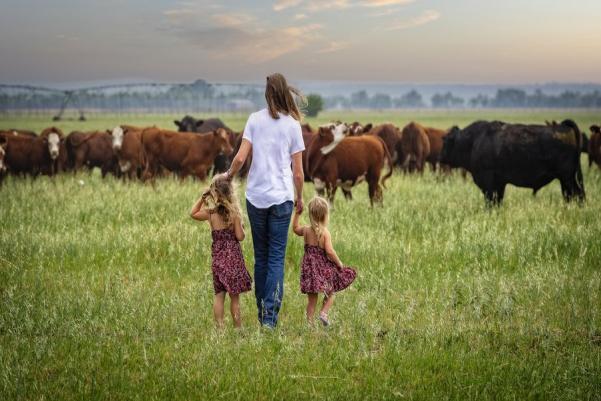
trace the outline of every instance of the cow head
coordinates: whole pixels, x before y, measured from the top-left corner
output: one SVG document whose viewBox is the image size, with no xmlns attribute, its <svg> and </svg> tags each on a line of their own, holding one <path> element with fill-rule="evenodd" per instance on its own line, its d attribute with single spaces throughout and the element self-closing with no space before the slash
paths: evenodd
<svg viewBox="0 0 601 401">
<path fill-rule="evenodd" d="M 120 151 L 123 143 L 124 134 L 124 130 L 121 126 L 117 126 L 111 131 L 112 141 L 112 146 L 114 151 Z"/>
<path fill-rule="evenodd" d="M 5 137 L 1 136 L 0 137 L 0 173 L 2 173 L 6 171 L 6 165 L 4 164 L 4 160 L 6 152 L 6 149 L 8 141 Z"/>
<path fill-rule="evenodd" d="M 215 136 L 220 147 L 220 153 L 221 153 L 227 156 L 231 155 L 233 152 L 233 148 L 230 142 L 230 136 L 227 130 L 219 128 L 213 132 L 214 137 Z"/>
<path fill-rule="evenodd" d="M 197 132 L 197 129 L 204 124 L 204 120 L 198 120 L 191 116 L 186 115 L 182 120 L 174 120 L 174 124 L 178 127 L 178 132 Z"/>
<path fill-rule="evenodd" d="M 448 134 L 443 137 L 443 147 L 440 156 L 440 163 L 449 165 L 453 167 L 457 167 L 457 146 L 457 142 L 460 135 L 461 131 L 456 125 L 449 130 Z"/>
<path fill-rule="evenodd" d="M 48 151 L 50 156 L 52 160 L 56 160 L 59 156 L 61 139 L 63 138 L 63 134 L 61 130 L 55 127 L 51 127 L 44 130 L 39 136 L 44 140 L 48 147 Z"/>
<path fill-rule="evenodd" d="M 320 146 L 321 153 L 325 155 L 329 153 L 348 135 L 349 131 L 349 127 L 345 123 L 341 123 L 337 122 L 320 126 L 318 131 L 318 135 L 319 139 L 318 142 Z"/>
<path fill-rule="evenodd" d="M 590 130 L 593 134 L 597 133 L 601 133 L 601 127 L 597 125 L 592 125 L 591 127 L 590 125 Z"/>
<path fill-rule="evenodd" d="M 350 135 L 355 136 L 357 136 L 370 132 L 374 125 L 370 123 L 366 125 L 365 126 L 358 122 L 353 122 L 353 123 L 349 125 L 349 129 Z"/>
</svg>

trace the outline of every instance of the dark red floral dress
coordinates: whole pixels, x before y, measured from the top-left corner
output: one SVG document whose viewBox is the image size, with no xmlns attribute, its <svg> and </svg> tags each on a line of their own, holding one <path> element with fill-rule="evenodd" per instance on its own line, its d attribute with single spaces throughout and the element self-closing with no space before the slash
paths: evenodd
<svg viewBox="0 0 601 401">
<path fill-rule="evenodd" d="M 302 260 L 300 281 L 301 287 L 301 292 L 305 294 L 310 293 L 331 293 L 341 291 L 350 285 L 356 279 L 356 271 L 352 268 L 346 266 L 339 270 L 335 263 L 328 259 L 324 249 L 318 246 L 305 244 L 305 253 Z"/>
<path fill-rule="evenodd" d="M 212 230 L 212 271 L 215 294 L 222 292 L 226 292 L 230 294 L 239 294 L 251 290 L 251 278 L 246 268 L 239 241 L 236 238 L 234 231 L 230 229 Z"/>
</svg>

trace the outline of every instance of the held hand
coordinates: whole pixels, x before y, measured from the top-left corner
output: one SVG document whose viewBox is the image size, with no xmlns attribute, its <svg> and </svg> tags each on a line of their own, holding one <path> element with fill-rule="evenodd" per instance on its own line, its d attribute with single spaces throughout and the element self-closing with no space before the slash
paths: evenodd
<svg viewBox="0 0 601 401">
<path fill-rule="evenodd" d="M 301 215 L 304 209 L 304 205 L 303 200 L 302 198 L 297 198 L 297 199 L 295 202 L 295 213 Z"/>
<path fill-rule="evenodd" d="M 223 179 L 229 181 L 231 181 L 233 178 L 230 174 L 229 170 L 215 177 L 215 180 L 218 180 Z"/>
</svg>

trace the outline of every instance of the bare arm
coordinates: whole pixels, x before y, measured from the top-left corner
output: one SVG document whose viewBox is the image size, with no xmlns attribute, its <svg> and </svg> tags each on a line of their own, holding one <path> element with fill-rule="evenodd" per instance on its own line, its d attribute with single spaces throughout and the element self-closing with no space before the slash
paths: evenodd
<svg viewBox="0 0 601 401">
<path fill-rule="evenodd" d="M 209 218 L 209 212 L 205 209 L 203 209 L 205 199 L 203 198 L 205 197 L 200 197 L 195 203 L 192 208 L 190 212 L 190 217 L 193 219 L 200 221 L 207 221 Z"/>
<path fill-rule="evenodd" d="M 234 230 L 236 238 L 239 241 L 243 241 L 245 238 L 245 234 L 243 225 L 240 217 L 237 217 L 234 221 Z"/>
<path fill-rule="evenodd" d="M 294 214 L 293 219 L 292 226 L 293 224 L 293 232 L 298 236 L 304 236 L 305 229 L 302 225 L 301 227 L 299 222 L 300 214 L 297 209 Z"/>
<path fill-rule="evenodd" d="M 292 155 L 292 163 L 293 177 L 296 194 L 296 209 L 298 213 L 302 213 L 304 208 L 303 199 L 303 192 L 304 176 L 302 158 L 302 152 L 298 152 Z"/>
<path fill-rule="evenodd" d="M 329 260 L 330 260 L 335 263 L 338 267 L 342 269 L 343 265 L 333 247 L 330 234 L 328 230 L 324 230 L 324 249 Z"/>
<path fill-rule="evenodd" d="M 250 152 L 252 148 L 252 144 L 247 139 L 243 138 L 239 149 L 236 155 L 233 160 L 229 169 L 226 173 L 228 178 L 231 179 L 237 174 L 246 161 Z"/>
</svg>

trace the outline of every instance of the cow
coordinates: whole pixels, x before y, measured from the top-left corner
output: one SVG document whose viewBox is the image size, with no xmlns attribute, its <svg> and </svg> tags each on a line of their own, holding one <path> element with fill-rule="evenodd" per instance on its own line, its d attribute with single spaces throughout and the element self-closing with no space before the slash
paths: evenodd
<svg viewBox="0 0 601 401">
<path fill-rule="evenodd" d="M 118 161 L 112 145 L 113 141 L 111 131 L 78 132 L 73 132 L 66 138 L 66 145 L 69 156 L 69 163 L 75 172 L 80 170 L 84 165 L 91 170 L 95 167 L 100 168 L 103 179 L 109 172 L 116 176 L 120 176 L 117 167 Z"/>
<path fill-rule="evenodd" d="M 383 199 L 382 186 L 391 175 L 393 167 L 391 157 L 383 141 L 377 136 L 366 135 L 357 137 L 347 137 L 349 127 L 345 124 L 328 124 L 320 127 L 314 139 L 307 150 L 309 170 L 317 191 L 322 194 L 325 188 L 329 202 L 333 203 L 336 190 L 339 185 L 349 191 L 355 185 L 366 179 L 368 186 L 368 190 L 371 206 L 376 202 L 381 203 Z M 381 170 L 386 162 L 389 166 L 389 172 L 381 179 Z"/>
<path fill-rule="evenodd" d="M 582 137 L 581 150 L 582 153 L 589 153 L 589 140 L 588 136 L 584 133 L 581 133 Z M 546 127 L 547 126 L 552 127 L 560 125 L 556 120 L 552 120 L 552 121 L 545 120 Z"/>
<path fill-rule="evenodd" d="M 594 162 L 598 167 L 601 168 L 601 127 L 597 125 L 593 125 L 590 127 L 591 135 L 588 146 L 589 168 L 591 167 Z"/>
<path fill-rule="evenodd" d="M 142 132 L 142 144 L 146 160 L 146 165 L 142 180 L 153 179 L 161 166 L 177 174 L 183 179 L 189 175 L 193 175 L 202 180 L 206 178 L 208 170 L 220 153 L 229 156 L 234 152 L 230 143 L 228 133 L 225 129 L 220 128 L 213 132 L 202 135 L 192 133 L 168 131 L 150 127 Z"/>
<path fill-rule="evenodd" d="M 218 118 L 211 118 L 204 120 L 202 119 L 198 120 L 191 116 L 187 115 L 181 120 L 174 120 L 174 124 L 178 127 L 178 132 L 208 133 L 213 132 L 220 128 L 225 129 L 228 133 L 229 140 L 232 147 L 237 145 L 237 135 Z M 213 175 L 227 171 L 232 161 L 224 155 L 220 154 L 215 159 L 213 167 Z"/>
<path fill-rule="evenodd" d="M 476 185 L 481 189 L 488 205 L 500 205 L 504 197 L 505 188 L 507 184 L 534 189 L 534 193 L 556 178 L 560 180 L 563 197 L 567 202 L 575 198 L 584 202 L 585 192 L 580 163 L 581 132 L 572 120 L 566 120 L 554 126 L 509 124 L 498 121 L 478 121 L 461 130 L 457 127 L 453 127 L 443 140 L 443 148 L 440 161 L 453 167 L 462 167 L 470 172 Z"/>
<path fill-rule="evenodd" d="M 141 137 L 144 128 L 125 125 L 115 127 L 111 132 L 112 140 L 112 148 L 117 158 L 118 166 L 124 178 L 127 174 L 128 179 L 140 178 L 144 168 L 144 154 L 142 146 Z"/>
<path fill-rule="evenodd" d="M 1 186 L 7 170 L 4 160 L 6 153 L 6 149 L 8 142 L 8 141 L 5 137 L 0 135 L 0 186 Z"/>
<path fill-rule="evenodd" d="M 423 174 L 425 163 L 429 156 L 430 152 L 430 144 L 426 130 L 422 125 L 414 122 L 411 122 L 403 128 L 401 138 L 401 150 L 403 157 L 402 166 L 404 170 L 410 173 L 416 171 Z"/>
<path fill-rule="evenodd" d="M 5 130 L 1 130 L 0 133 L 7 134 L 19 135 L 31 137 L 37 137 L 37 135 L 34 131 L 17 129 L 9 129 Z"/>
<path fill-rule="evenodd" d="M 425 161 L 430 164 L 432 171 L 436 171 L 438 165 L 440 161 L 440 154 L 442 150 L 443 144 L 443 139 L 449 131 L 430 127 L 425 127 L 425 131 L 429 141 L 430 148 L 430 152 Z M 441 165 L 441 170 L 449 170 L 448 166 Z"/>
<path fill-rule="evenodd" d="M 397 127 L 390 123 L 386 123 L 375 127 L 371 129 L 368 133 L 372 135 L 380 137 L 386 145 L 388 152 L 390 153 L 393 164 L 396 164 L 399 159 L 399 152 L 398 145 L 401 140 L 401 132 Z"/>
<path fill-rule="evenodd" d="M 358 136 L 366 134 L 370 132 L 373 128 L 373 124 L 369 123 L 367 125 L 363 125 L 356 121 L 348 125 L 349 127 L 349 136 Z"/>
<path fill-rule="evenodd" d="M 0 134 L 0 138 L 4 138 L 5 148 L 4 164 L 7 172 L 17 175 L 31 174 L 35 179 L 39 174 L 52 175 L 60 171 L 61 165 L 61 161 L 65 151 L 61 152 L 63 134 L 61 130 L 55 127 L 51 127 L 46 129 L 38 136 L 33 137 L 28 135 L 15 135 L 11 132 Z"/>
<path fill-rule="evenodd" d="M 303 153 L 303 164 L 304 178 L 305 182 L 312 182 L 309 171 L 307 159 L 308 152 L 307 151 L 311 143 L 315 136 L 315 133 L 312 128 L 307 122 L 301 125 L 302 134 L 305 150 Z"/>
</svg>

